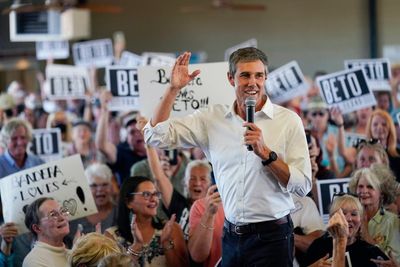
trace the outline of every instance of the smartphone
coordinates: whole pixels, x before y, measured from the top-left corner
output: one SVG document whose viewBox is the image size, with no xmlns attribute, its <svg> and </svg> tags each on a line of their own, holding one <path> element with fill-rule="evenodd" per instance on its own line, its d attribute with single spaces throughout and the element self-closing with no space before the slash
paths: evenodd
<svg viewBox="0 0 400 267">
<path fill-rule="evenodd" d="M 176 149 L 172 150 L 166 150 L 164 151 L 165 155 L 169 158 L 169 164 L 172 165 L 177 165 L 178 161 L 178 150 Z"/>
</svg>

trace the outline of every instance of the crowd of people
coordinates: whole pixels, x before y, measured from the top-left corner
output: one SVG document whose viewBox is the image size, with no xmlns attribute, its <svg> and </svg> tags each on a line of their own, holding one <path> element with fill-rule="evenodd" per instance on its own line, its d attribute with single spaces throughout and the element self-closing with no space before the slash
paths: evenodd
<svg viewBox="0 0 400 267">
<path fill-rule="evenodd" d="M 0 266 L 208 266 L 246 266 L 252 264 L 266 266 L 330 266 L 344 267 L 349 261 L 352 266 L 400 266 L 400 126 L 396 115 L 400 110 L 397 92 L 400 88 L 400 66 L 392 66 L 392 92 L 375 92 L 377 105 L 343 115 L 338 108 L 329 109 L 311 80 L 308 94 L 281 104 L 288 109 L 272 104 L 262 88 L 268 74 L 267 59 L 260 50 L 244 49 L 231 55 L 228 80 L 235 89 L 236 101 L 232 107 L 214 107 L 205 113 L 199 112 L 181 120 L 169 119 L 170 106 L 180 89 L 197 76 L 198 72 L 188 73 L 189 52 L 178 57 L 171 75 L 171 85 L 151 118 L 144 118 L 137 112 L 110 112 L 107 105 L 112 95 L 102 87 L 92 88 L 87 100 L 49 100 L 41 94 L 24 91 L 22 84 L 13 83 L 7 92 L 0 94 L 0 178 L 45 163 L 41 158 L 31 153 L 28 145 L 32 138 L 32 129 L 57 128 L 62 132 L 62 156 L 80 154 L 84 170 L 98 213 L 69 222 L 69 210 L 51 197 L 37 198 L 26 210 L 25 224 L 31 233 L 19 235 L 15 222 L 2 222 L 0 229 L 1 242 Z M 324 226 L 318 207 L 320 196 L 316 186 L 319 180 L 350 178 L 349 191 L 335 194 L 330 207 L 330 222 Z M 256 123 L 246 122 L 244 103 L 249 94 L 256 99 Z"/>
</svg>

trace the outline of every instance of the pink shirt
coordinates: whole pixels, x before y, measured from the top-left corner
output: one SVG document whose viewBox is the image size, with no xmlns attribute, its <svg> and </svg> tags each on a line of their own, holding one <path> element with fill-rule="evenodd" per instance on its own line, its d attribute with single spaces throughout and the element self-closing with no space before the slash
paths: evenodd
<svg viewBox="0 0 400 267">
<path fill-rule="evenodd" d="M 224 221 L 225 217 L 222 204 L 219 205 L 218 211 L 214 219 L 214 228 L 213 233 L 211 250 L 208 257 L 202 266 L 209 267 L 214 267 L 222 255 L 222 236 Z M 205 212 L 206 208 L 206 203 L 205 198 L 194 201 L 190 211 L 189 224 L 190 229 L 195 229 L 200 222 L 202 216 Z"/>
</svg>

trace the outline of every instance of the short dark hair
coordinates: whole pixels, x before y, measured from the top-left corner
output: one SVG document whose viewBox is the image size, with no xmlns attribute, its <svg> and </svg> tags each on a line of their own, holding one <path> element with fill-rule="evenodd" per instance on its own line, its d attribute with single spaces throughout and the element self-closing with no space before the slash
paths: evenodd
<svg viewBox="0 0 400 267">
<path fill-rule="evenodd" d="M 240 62 L 248 62 L 260 60 L 267 68 L 268 64 L 268 60 L 266 54 L 262 51 L 256 48 L 252 47 L 245 47 L 247 48 L 242 48 L 237 50 L 230 55 L 229 60 L 229 72 L 233 77 L 236 71 L 236 64 Z"/>
<path fill-rule="evenodd" d="M 40 219 L 41 219 L 39 210 L 41 206 L 45 201 L 49 200 L 53 200 L 53 198 L 46 197 L 42 197 L 42 198 L 37 199 L 28 206 L 26 210 L 25 217 L 25 224 L 26 226 L 31 232 L 34 236 L 36 240 L 37 238 L 37 234 L 32 228 L 32 226 L 36 224 L 36 225 L 40 223 Z"/>
</svg>

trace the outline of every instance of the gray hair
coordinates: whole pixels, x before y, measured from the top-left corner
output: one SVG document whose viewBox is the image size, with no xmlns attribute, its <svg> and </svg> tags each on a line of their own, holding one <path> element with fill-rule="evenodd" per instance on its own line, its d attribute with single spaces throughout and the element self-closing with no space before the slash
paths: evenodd
<svg viewBox="0 0 400 267">
<path fill-rule="evenodd" d="M 41 215 L 39 210 L 43 203 L 48 200 L 53 200 L 53 198 L 46 197 L 42 197 L 42 198 L 37 199 L 29 205 L 26 209 L 25 215 L 25 219 L 24 221 L 26 226 L 31 232 L 34 236 L 36 240 L 37 238 L 37 233 L 32 229 L 33 225 L 38 225 L 40 222 L 41 216 L 43 216 L 43 214 Z"/>
<path fill-rule="evenodd" d="M 85 175 L 88 181 L 90 182 L 90 180 L 92 177 L 96 177 L 100 178 L 105 181 L 110 182 L 111 182 L 112 178 L 113 175 L 111 169 L 106 165 L 101 163 L 97 163 L 97 162 L 89 165 L 85 170 Z"/>
<path fill-rule="evenodd" d="M 398 183 L 396 182 L 396 178 L 388 167 L 382 164 L 373 164 L 368 168 L 363 168 L 358 170 L 353 174 L 352 178 L 349 183 L 349 188 L 352 193 L 356 193 L 358 183 L 361 178 L 365 178 L 368 182 L 375 190 L 379 190 L 381 194 L 382 198 L 382 204 L 385 205 L 391 204 L 395 201 L 397 193 Z"/>
<path fill-rule="evenodd" d="M 17 118 L 13 118 L 7 122 L 1 130 L 0 137 L 1 135 L 1 140 L 5 145 L 10 142 L 12 136 L 18 127 L 19 129 L 20 125 L 26 129 L 28 141 L 32 141 L 32 130 L 31 126 L 27 121 Z"/>
<path fill-rule="evenodd" d="M 264 64 L 265 68 L 266 72 L 267 71 L 268 61 L 266 54 L 262 51 L 256 48 L 252 47 L 245 47 L 247 48 L 242 48 L 237 50 L 230 55 L 229 60 L 229 72 L 233 77 L 236 71 L 236 64 L 240 62 L 250 62 L 259 60 Z"/>
<path fill-rule="evenodd" d="M 193 160 L 187 164 L 185 171 L 184 184 L 184 192 L 187 197 L 188 193 L 188 186 L 191 175 L 191 172 L 193 168 L 198 167 L 202 167 L 206 169 L 207 169 L 207 175 L 210 180 L 211 180 L 211 173 L 212 169 L 208 161 L 206 160 Z"/>
</svg>

